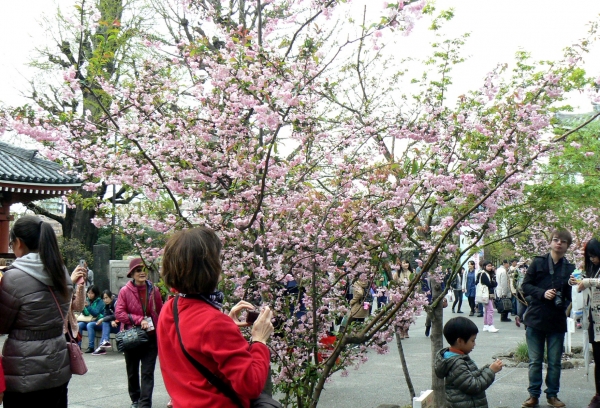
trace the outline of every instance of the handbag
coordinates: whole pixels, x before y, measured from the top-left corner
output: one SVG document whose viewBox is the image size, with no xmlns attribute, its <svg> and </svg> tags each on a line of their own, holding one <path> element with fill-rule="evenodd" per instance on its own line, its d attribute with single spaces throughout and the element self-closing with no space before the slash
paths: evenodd
<svg viewBox="0 0 600 408">
<path fill-rule="evenodd" d="M 181 348 L 185 356 L 196 369 L 216 388 L 222 393 L 233 401 L 238 407 L 243 408 L 243 406 L 238 396 L 232 388 L 189 354 L 183 344 L 179 328 L 178 310 L 177 303 L 179 296 L 177 295 L 174 300 L 173 311 L 176 330 Z M 283 408 L 281 404 L 263 391 L 257 399 L 251 400 L 250 405 L 251 408 Z"/>
<path fill-rule="evenodd" d="M 117 346 L 118 351 L 121 352 L 133 349 L 147 343 L 149 340 L 147 332 L 137 325 L 127 330 L 123 330 L 119 332 L 115 335 L 115 339 Z"/>
<path fill-rule="evenodd" d="M 82 313 L 77 316 L 77 322 L 83 322 L 88 323 L 93 321 L 96 319 L 91 315 L 89 315 L 87 316 Z"/>
<path fill-rule="evenodd" d="M 495 299 L 494 300 L 494 305 L 499 313 L 503 313 L 508 312 L 512 310 L 512 300 L 509 298 L 497 298 Z"/>
<path fill-rule="evenodd" d="M 69 338 L 69 340 L 66 345 L 69 354 L 70 364 L 71 373 L 77 375 L 84 375 L 88 370 L 83 357 L 83 353 L 79 346 L 75 341 L 72 335 L 71 330 L 67 330 Z M 64 323 L 65 319 L 59 304 L 51 288 L 48 285 L 48 288 L 53 297 L 61 315 L 63 321 Z"/>
<path fill-rule="evenodd" d="M 475 302 L 478 303 L 488 304 L 490 298 L 489 294 L 489 290 L 488 287 L 481 282 L 481 275 L 480 273 L 479 278 L 476 287 L 476 291 Z"/>
</svg>

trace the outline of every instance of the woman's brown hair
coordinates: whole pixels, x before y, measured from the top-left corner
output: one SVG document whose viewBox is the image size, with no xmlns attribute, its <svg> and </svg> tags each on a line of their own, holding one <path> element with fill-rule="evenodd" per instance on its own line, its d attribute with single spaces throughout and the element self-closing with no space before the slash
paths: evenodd
<svg viewBox="0 0 600 408">
<path fill-rule="evenodd" d="M 166 284 L 179 292 L 187 294 L 210 293 L 216 289 L 222 271 L 220 259 L 220 254 L 222 246 L 221 241 L 212 229 L 205 227 L 199 227 L 177 232 L 167 241 L 163 255 L 162 266 L 162 276 Z"/>
</svg>

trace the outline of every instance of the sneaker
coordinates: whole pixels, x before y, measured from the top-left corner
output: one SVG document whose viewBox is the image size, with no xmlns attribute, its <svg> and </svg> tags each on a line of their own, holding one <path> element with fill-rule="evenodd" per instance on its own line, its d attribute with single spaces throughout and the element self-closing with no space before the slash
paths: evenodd
<svg viewBox="0 0 600 408">
<path fill-rule="evenodd" d="M 94 355 L 104 355 L 106 354 L 106 350 L 100 346 L 91 354 Z"/>
<path fill-rule="evenodd" d="M 539 407 L 539 399 L 535 397 L 530 397 L 522 404 L 521 408 L 535 408 Z"/>
<path fill-rule="evenodd" d="M 488 325 L 484 325 L 483 328 L 482 332 L 483 331 L 488 331 L 489 327 Z"/>
<path fill-rule="evenodd" d="M 489 327 L 488 325 L 488 332 L 495 333 L 499 331 L 499 329 L 495 328 L 494 325 L 490 325 Z"/>
<path fill-rule="evenodd" d="M 469 314 L 469 316 L 474 316 L 474 312 L 471 311 Z"/>
<path fill-rule="evenodd" d="M 483 317 L 483 314 L 477 314 L 477 317 Z"/>
<path fill-rule="evenodd" d="M 138 408 L 139 403 L 136 401 L 137 402 L 133 402 L 130 408 Z"/>
<path fill-rule="evenodd" d="M 172 400 L 171 398 L 167 404 L 167 408 L 173 408 Z"/>
<path fill-rule="evenodd" d="M 100 348 L 107 349 L 113 348 L 112 347 L 112 346 L 110 342 L 109 341 L 105 341 L 100 344 Z"/>
<path fill-rule="evenodd" d="M 465 313 L 463 312 L 459 310 L 456 312 L 459 314 Z"/>
<path fill-rule="evenodd" d="M 501 322 L 510 322 L 513 320 L 509 318 L 506 319 L 501 319 Z"/>
<path fill-rule="evenodd" d="M 89 348 L 87 349 L 86 349 L 84 353 L 93 353 L 94 351 L 94 349 L 93 348 Z"/>
<path fill-rule="evenodd" d="M 550 407 L 558 408 L 562 408 L 566 407 L 566 405 L 556 397 L 549 397 L 548 399 L 547 397 L 547 402 Z"/>
</svg>

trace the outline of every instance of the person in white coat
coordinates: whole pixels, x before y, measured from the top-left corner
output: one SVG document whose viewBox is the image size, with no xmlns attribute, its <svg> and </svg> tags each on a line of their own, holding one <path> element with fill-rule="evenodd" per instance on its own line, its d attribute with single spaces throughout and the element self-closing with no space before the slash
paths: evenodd
<svg viewBox="0 0 600 408">
<path fill-rule="evenodd" d="M 511 298 L 510 283 L 508 271 L 509 267 L 509 262 L 503 259 L 502 264 L 496 271 L 498 285 L 496 288 L 496 294 L 498 298 Z M 501 315 L 501 322 L 508 322 L 513 321 L 508 317 L 509 311 L 504 311 Z"/>
</svg>

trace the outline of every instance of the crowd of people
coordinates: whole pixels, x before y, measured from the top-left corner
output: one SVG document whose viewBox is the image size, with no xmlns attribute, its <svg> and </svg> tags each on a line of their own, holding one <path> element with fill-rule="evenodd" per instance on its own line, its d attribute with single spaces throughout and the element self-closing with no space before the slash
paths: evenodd
<svg viewBox="0 0 600 408">
<path fill-rule="evenodd" d="M 151 407 L 156 360 L 160 356 L 163 378 L 173 406 L 179 408 L 202 406 L 249 407 L 251 401 L 264 401 L 274 407 L 280 406 L 270 395 L 270 352 L 266 345 L 273 331 L 273 315 L 268 306 L 261 309 L 254 323 L 239 320 L 242 311 L 254 311 L 255 305 L 242 300 L 227 314 L 222 312 L 223 294 L 216 289 L 222 274 L 220 259 L 221 241 L 213 231 L 203 227 L 180 231 L 169 239 L 164 250 L 161 275 L 173 294 L 165 304 L 158 288 L 149 279 L 149 271 L 141 258 L 131 260 L 127 277 L 131 279 L 115 296 L 108 290 L 102 291 L 89 278 L 87 265 L 82 261 L 70 275 L 64 265 L 52 227 L 35 216 L 25 216 L 16 221 L 10 232 L 10 244 L 17 259 L 4 271 L 0 293 L 0 333 L 8 334 L 0 366 L 0 398 L 7 408 L 33 406 L 41 401 L 48 407 L 67 407 L 72 355 L 67 343 L 73 338 L 81 340 L 82 332 L 88 331 L 87 353 L 102 355 L 111 347 L 110 334 L 134 329 L 143 332 L 144 341 L 124 350 L 131 408 Z M 449 345 L 435 355 L 435 373 L 445 381 L 449 407 L 488 407 L 485 393 L 504 364 L 499 360 L 480 369 L 469 357 L 479 331 L 476 316 L 483 317 L 483 332 L 498 333 L 494 320 L 494 304 L 500 312 L 500 321 L 509 322 L 512 313 L 516 325 L 525 327 L 529 358 L 529 396 L 521 408 L 538 407 L 542 391 L 542 363 L 547 360 L 545 399 L 550 407 L 566 407 L 559 399 L 561 360 L 569 306 L 574 292 L 584 292 L 582 326 L 588 331 L 595 361 L 600 359 L 600 306 L 593 303 L 600 286 L 600 242 L 593 238 L 586 244 L 584 270 L 578 271 L 564 256 L 573 239 L 567 230 L 555 230 L 551 236 L 549 253 L 534 258 L 531 262 L 505 261 L 496 268 L 488 260 L 478 269 L 472 260 L 461 274 L 448 270 L 443 284 L 454 297 L 451 301 L 452 313 L 461 314 L 463 296 L 467 298 L 470 315 L 451 318 L 442 331 Z M 422 293 L 431 295 L 429 278 L 421 272 L 422 263 L 418 260 L 416 270 L 406 258 L 394 269 L 382 288 L 359 278 L 349 288 L 350 322 L 368 319 L 374 299 L 381 308 L 387 301 L 385 286 L 390 280 L 404 286 L 420 276 Z M 600 369 L 595 365 L 596 392 L 588 408 L 600 408 Z M 397 335 L 408 340 L 411 320 L 399 323 Z M 252 340 L 249 344 L 239 330 L 251 325 Z M 101 333 L 100 343 L 95 347 L 96 331 Z"/>
</svg>

